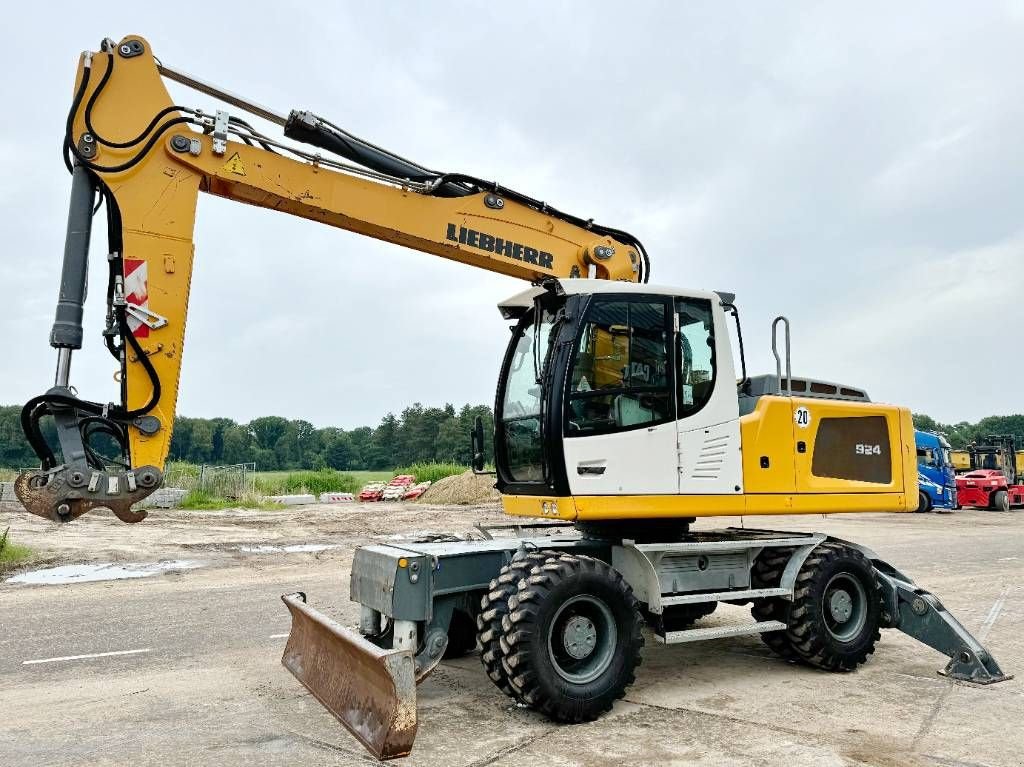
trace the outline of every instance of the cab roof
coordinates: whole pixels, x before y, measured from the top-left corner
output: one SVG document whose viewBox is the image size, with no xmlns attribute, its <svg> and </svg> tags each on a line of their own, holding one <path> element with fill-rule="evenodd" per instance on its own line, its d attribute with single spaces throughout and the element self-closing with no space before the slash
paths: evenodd
<svg viewBox="0 0 1024 767">
<path fill-rule="evenodd" d="M 549 282 L 548 286 L 554 284 L 566 295 L 613 293 L 622 294 L 634 294 L 698 298 L 730 304 L 735 301 L 735 294 L 717 291 L 707 291 L 666 286 L 597 279 L 568 278 Z M 551 288 L 542 286 L 535 286 L 514 295 L 497 305 L 504 318 L 512 318 L 521 316 L 524 310 L 532 309 L 535 298 Z"/>
</svg>

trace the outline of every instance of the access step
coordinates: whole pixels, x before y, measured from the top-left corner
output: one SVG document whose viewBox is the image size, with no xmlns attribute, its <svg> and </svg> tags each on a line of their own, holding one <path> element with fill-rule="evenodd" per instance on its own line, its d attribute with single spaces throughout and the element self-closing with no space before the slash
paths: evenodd
<svg viewBox="0 0 1024 767">
<path fill-rule="evenodd" d="M 787 624 L 780 621 L 761 621 L 753 623 L 738 625 L 692 629 L 671 632 L 667 632 L 663 635 L 656 635 L 658 640 L 666 644 L 673 644 L 751 635 L 787 629 Z"/>
<path fill-rule="evenodd" d="M 702 603 L 735 600 L 759 599 L 769 597 L 786 596 L 791 593 L 790 589 L 776 587 L 772 588 L 740 590 L 687 594 L 672 596 L 661 596 L 660 603 L 663 607 L 677 605 Z"/>
</svg>

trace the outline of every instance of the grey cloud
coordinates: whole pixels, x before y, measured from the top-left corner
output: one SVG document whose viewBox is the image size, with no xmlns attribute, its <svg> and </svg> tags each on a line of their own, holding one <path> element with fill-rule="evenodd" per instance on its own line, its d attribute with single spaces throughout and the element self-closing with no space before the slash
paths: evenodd
<svg viewBox="0 0 1024 767">
<path fill-rule="evenodd" d="M 513 9 L 468 4 L 287 7 L 255 1 L 223 9 L 224 29 L 197 37 L 193 19 L 117 3 L 103 13 L 54 26 L 47 7 L 21 8 L 17 28 L 47 30 L 48 51 L 40 55 L 30 33 L 8 40 L 14 59 L 34 63 L 0 85 L 4 103 L 27 106 L 32 117 L 0 123 L 0 189 L 7 239 L 0 275 L 9 290 L 0 321 L 6 356 L 0 402 L 20 401 L 46 388 L 54 357 L 46 342 L 57 286 L 68 185 L 58 152 L 77 51 L 134 31 L 147 36 L 164 60 L 279 108 L 310 107 L 366 137 L 431 166 L 493 178 L 565 208 L 635 232 L 652 251 L 654 282 L 733 290 L 741 302 L 752 368 L 769 369 L 768 324 L 778 312 L 793 317 L 797 370 L 866 386 L 874 395 L 950 421 L 1022 409 L 1012 382 L 1024 373 L 1018 356 L 1003 357 L 1004 334 L 980 334 L 977 319 L 997 306 L 1011 327 L 1024 327 L 1020 296 L 1024 271 L 1021 47 L 1024 17 L 1019 5 L 833 4 L 520 4 Z M 493 305 L 520 287 L 516 281 L 270 213 L 204 197 L 196 223 L 197 256 L 179 410 L 184 414 L 244 419 L 270 412 L 346 427 L 370 422 L 410 402 L 490 402 L 506 331 Z M 114 397 L 111 365 L 100 347 L 102 259 L 96 255 L 87 351 L 76 358 L 73 374 L 84 396 Z M 970 374 L 957 367 L 958 349 L 969 345 L 980 369 Z M 209 107 L 208 99 L 174 87 L 175 99 Z"/>
</svg>

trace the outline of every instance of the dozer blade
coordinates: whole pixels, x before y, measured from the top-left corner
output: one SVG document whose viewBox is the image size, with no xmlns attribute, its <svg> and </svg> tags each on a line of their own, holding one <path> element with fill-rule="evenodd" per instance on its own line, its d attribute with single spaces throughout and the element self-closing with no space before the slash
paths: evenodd
<svg viewBox="0 0 1024 767">
<path fill-rule="evenodd" d="M 384 760 L 410 754 L 417 730 L 415 661 L 413 651 L 383 649 L 308 606 L 302 592 L 281 596 L 292 616 L 292 627 L 282 659 L 283 664 L 376 758 Z"/>
</svg>

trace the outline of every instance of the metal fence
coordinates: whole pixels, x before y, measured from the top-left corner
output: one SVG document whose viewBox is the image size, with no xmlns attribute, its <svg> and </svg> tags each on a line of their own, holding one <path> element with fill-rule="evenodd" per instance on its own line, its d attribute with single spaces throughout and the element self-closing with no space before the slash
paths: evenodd
<svg viewBox="0 0 1024 767">
<path fill-rule="evenodd" d="M 200 465 L 171 463 L 166 466 L 164 478 L 164 487 L 183 489 L 187 491 L 202 490 L 221 497 L 230 498 L 239 498 L 254 493 L 255 477 L 255 463 L 248 463 L 228 465 Z"/>
</svg>

